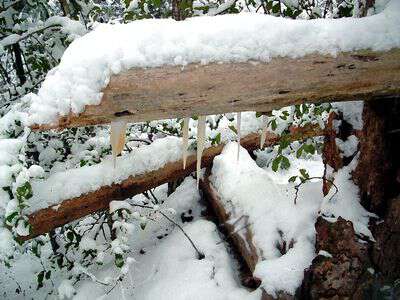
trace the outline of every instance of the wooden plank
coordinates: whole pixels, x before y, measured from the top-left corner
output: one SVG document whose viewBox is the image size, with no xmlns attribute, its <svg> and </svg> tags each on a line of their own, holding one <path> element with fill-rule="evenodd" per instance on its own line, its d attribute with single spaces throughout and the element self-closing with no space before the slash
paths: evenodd
<svg viewBox="0 0 400 300">
<path fill-rule="evenodd" d="M 182 170 L 182 160 L 166 164 L 163 168 L 134 177 L 130 177 L 118 184 L 114 184 L 110 186 L 102 186 L 98 190 L 70 199 L 65 200 L 57 205 L 37 211 L 29 216 L 29 221 L 32 226 L 32 231 L 29 236 L 21 237 L 21 240 L 28 240 L 42 234 L 45 234 L 53 229 L 61 226 L 90 214 L 108 209 L 110 202 L 114 200 L 123 200 L 165 183 L 187 176 L 195 170 L 196 166 L 196 155 L 188 156 L 186 169 Z M 292 129 L 288 138 L 294 141 L 323 135 L 324 131 L 317 126 L 297 128 Z M 209 167 L 212 163 L 214 157 L 220 154 L 225 145 L 220 145 L 208 148 L 203 152 L 202 163 L 202 167 Z M 253 151 L 259 147 L 259 135 L 254 133 L 242 138 L 241 145 L 249 151 Z M 265 146 L 273 145 L 279 142 L 280 138 L 272 133 L 268 133 Z"/>
<path fill-rule="evenodd" d="M 103 91 L 103 97 L 100 105 L 87 106 L 83 113 L 60 118 L 58 124 L 37 126 L 31 128 L 38 130 L 83 126 L 108 123 L 116 119 L 125 119 L 131 122 L 137 122 L 197 115 L 205 115 L 241 111 L 269 111 L 285 106 L 307 102 L 324 102 L 357 100 L 361 99 L 366 100 L 389 97 L 400 98 L 400 48 L 385 52 L 362 51 L 351 53 L 341 53 L 337 57 L 317 55 L 317 54 L 295 59 L 287 58 L 274 58 L 269 63 L 254 62 L 199 65 L 191 64 L 184 67 L 169 66 L 145 69 L 132 69 L 111 77 L 110 83 Z"/>
</svg>

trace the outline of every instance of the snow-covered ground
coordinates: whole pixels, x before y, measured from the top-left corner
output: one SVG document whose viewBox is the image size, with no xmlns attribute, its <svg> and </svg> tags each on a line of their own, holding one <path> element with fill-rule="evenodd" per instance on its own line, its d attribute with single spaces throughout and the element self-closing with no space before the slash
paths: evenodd
<svg viewBox="0 0 400 300">
<path fill-rule="evenodd" d="M 237 144 L 233 142 L 226 145 L 221 155 L 214 159 L 211 181 L 218 192 L 225 207 L 234 206 L 237 215 L 245 215 L 249 216 L 248 222 L 254 235 L 253 241 L 259 252 L 260 261 L 256 266 L 254 275 L 263 280 L 262 285 L 266 291 L 272 295 L 279 291 L 285 291 L 293 295 L 302 282 L 304 270 L 310 266 L 312 260 L 315 256 L 315 221 L 321 213 L 327 217 L 342 217 L 353 222 L 356 232 L 373 238 L 367 226 L 370 215 L 361 205 L 358 201 L 357 188 L 350 179 L 351 165 L 342 169 L 336 177 L 334 182 L 338 188 L 338 192 L 332 199 L 330 194 L 323 196 L 321 178 L 305 182 L 299 189 L 297 204 L 294 204 L 296 183 L 287 183 L 290 177 L 298 174 L 298 167 L 306 169 L 310 177 L 323 177 L 323 165 L 319 156 L 315 155 L 308 160 L 298 159 L 291 157 L 293 167 L 284 172 L 275 173 L 269 168 L 261 169 L 242 147 L 239 161 L 237 161 Z M 288 245 L 294 245 L 283 255 L 276 245 L 284 243 Z M 263 153 L 259 153 L 259 162 L 262 162 Z"/>
<path fill-rule="evenodd" d="M 256 267 L 255 275 L 263 280 L 262 285 L 270 294 L 282 290 L 292 294 L 301 283 L 304 269 L 308 267 L 316 254 L 314 248 L 315 234 L 314 223 L 319 213 L 323 212 L 327 217 L 340 215 L 354 222 L 356 231 L 368 235 L 367 225 L 369 214 L 356 202 L 356 187 L 350 182 L 345 174 L 339 174 L 335 181 L 340 191 L 332 200 L 324 199 L 321 191 L 322 183 L 318 180 L 307 183 L 301 186 L 296 206 L 293 201 L 295 192 L 293 183 L 288 183 L 288 178 L 298 174 L 298 168 L 305 168 L 311 176 L 322 176 L 323 166 L 320 158 L 317 154 L 307 160 L 291 157 L 292 168 L 275 173 L 269 167 L 264 166 L 269 150 L 258 152 L 257 164 L 242 147 L 239 161 L 237 161 L 237 144 L 233 142 L 227 145 L 222 154 L 215 159 L 211 180 L 221 196 L 223 201 L 233 203 L 242 214 L 248 215 L 254 235 L 254 243 L 259 250 L 261 259 Z M 113 289 L 88 279 L 82 280 L 74 286 L 76 299 L 260 299 L 260 289 L 252 292 L 242 286 L 239 279 L 238 263 L 231 256 L 230 249 L 217 229 L 215 224 L 204 219 L 200 214 L 203 208 L 195 180 L 189 176 L 170 197 L 165 196 L 168 188 L 164 185 L 156 189 L 156 195 L 163 203 L 159 209 L 172 208 L 176 213 L 172 218 L 182 226 L 205 256 L 203 260 L 198 259 L 195 251 L 179 229 L 162 217 L 148 223 L 143 231 L 139 225 L 134 227 L 130 237 L 130 257 L 135 259 L 127 275 Z M 19 299 L 21 295 L 14 293 L 16 289 L 21 289 L 36 298 L 43 298 L 46 293 L 46 288 L 36 291 L 35 277 L 22 275 L 38 272 L 41 268 L 41 261 L 22 253 L 11 268 L 0 274 L 0 285 L 5 287 L 3 294 L 6 298 Z M 110 261 L 99 267 L 92 273 L 98 280 L 104 282 L 108 278 L 117 276 L 114 263 Z M 275 245 L 284 241 L 288 243 L 293 240 L 293 246 L 283 256 Z M 68 283 L 64 281 L 59 292 L 65 295 L 72 291 Z M 139 195 L 125 201 L 131 203 L 145 200 L 143 195 Z M 55 275 L 52 279 L 56 288 L 60 285 L 61 279 Z M 190 222 L 183 223 L 182 215 L 194 217 Z M 51 249 L 48 241 L 42 251 L 50 253 Z M 13 278 L 19 278 L 20 288 Z"/>
<path fill-rule="evenodd" d="M 133 264 L 128 275 L 112 291 L 108 292 L 111 288 L 85 279 L 75 287 L 76 292 L 75 299 L 208 299 L 259 299 L 260 291 L 252 292 L 241 286 L 238 276 L 237 263 L 232 258 L 226 245 L 215 224 L 201 217 L 202 205 L 194 178 L 188 177 L 170 197 L 166 197 L 167 186 L 163 185 L 155 191 L 160 200 L 165 200 L 163 206 L 174 209 L 176 213 L 174 220 L 180 223 L 199 249 L 206 255 L 203 260 L 198 259 L 195 251 L 180 230 L 164 219 L 149 223 L 143 231 L 138 225 L 132 234 L 130 255 L 136 260 Z M 0 274 L 0 285 L 4 287 L 3 294 L 6 299 L 16 299 L 25 298 L 14 292 L 19 288 L 13 278 L 17 278 L 23 290 L 28 292 L 25 297 L 32 295 L 36 299 L 41 299 L 45 297 L 46 289 L 36 290 L 35 276 L 24 276 L 24 274 L 33 274 L 41 269 L 40 261 L 28 255 L 21 255 L 16 261 L 12 268 Z M 114 263 L 110 262 L 102 267 L 94 274 L 99 280 L 103 280 L 114 275 L 115 269 Z M 194 217 L 191 222 L 182 223 L 181 214 Z M 50 252 L 50 244 L 41 251 Z M 136 196 L 133 200 L 140 201 L 144 196 Z M 62 291 L 66 294 L 65 286 Z M 56 286 L 61 282 L 54 282 Z"/>
</svg>

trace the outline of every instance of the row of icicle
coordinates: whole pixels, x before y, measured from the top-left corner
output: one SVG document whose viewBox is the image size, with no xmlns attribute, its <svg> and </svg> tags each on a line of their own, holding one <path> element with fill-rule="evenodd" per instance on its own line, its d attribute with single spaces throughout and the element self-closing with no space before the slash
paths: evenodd
<svg viewBox="0 0 400 300">
<path fill-rule="evenodd" d="M 113 166 L 116 167 L 116 158 L 122 151 L 125 144 L 127 121 L 113 121 L 111 124 L 111 132 L 110 141 L 112 148 Z M 197 186 L 199 186 L 200 173 L 201 169 L 201 160 L 205 145 L 206 131 L 206 116 L 198 116 L 197 145 L 197 155 L 196 168 Z M 183 165 L 184 170 L 186 167 L 188 150 L 189 132 L 189 122 L 190 118 L 186 117 L 183 121 L 182 135 L 183 141 L 182 145 Z M 241 113 L 237 112 L 237 139 L 238 143 L 237 156 L 237 162 L 239 160 L 241 133 Z M 263 148 L 266 139 L 267 129 L 267 116 L 263 115 L 263 125 L 260 143 L 260 148 Z"/>
</svg>

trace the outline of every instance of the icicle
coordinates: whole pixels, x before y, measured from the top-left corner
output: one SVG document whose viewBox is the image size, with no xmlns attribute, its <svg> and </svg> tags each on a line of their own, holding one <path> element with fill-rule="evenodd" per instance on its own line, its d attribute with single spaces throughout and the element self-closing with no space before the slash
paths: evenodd
<svg viewBox="0 0 400 300">
<path fill-rule="evenodd" d="M 201 163 L 202 153 L 204 149 L 205 139 L 206 120 L 206 116 L 200 116 L 198 117 L 197 136 L 197 154 L 196 171 L 197 183 L 197 187 L 199 187 L 200 174 L 201 168 Z"/>
<path fill-rule="evenodd" d="M 189 122 L 190 118 L 189 117 L 185 117 L 183 123 L 183 132 L 182 136 L 183 140 L 182 142 L 183 164 L 183 169 L 185 169 L 186 168 L 187 156 L 188 143 L 189 127 Z"/>
<path fill-rule="evenodd" d="M 114 169 L 116 166 L 116 157 L 122 152 L 125 142 L 126 132 L 126 128 L 127 122 L 125 121 L 115 121 L 111 122 L 111 132 L 110 141 L 112 148 L 112 153 Z"/>
<path fill-rule="evenodd" d="M 262 123 L 263 121 L 262 130 L 260 144 L 260 149 L 263 149 L 266 139 L 267 131 L 267 125 L 268 117 L 267 115 L 263 115 L 262 118 L 263 118 Z"/>
<path fill-rule="evenodd" d="M 237 115 L 237 141 L 238 145 L 237 154 L 237 162 L 239 162 L 239 157 L 240 149 L 241 145 L 240 147 L 241 135 L 241 112 L 238 112 Z"/>
</svg>

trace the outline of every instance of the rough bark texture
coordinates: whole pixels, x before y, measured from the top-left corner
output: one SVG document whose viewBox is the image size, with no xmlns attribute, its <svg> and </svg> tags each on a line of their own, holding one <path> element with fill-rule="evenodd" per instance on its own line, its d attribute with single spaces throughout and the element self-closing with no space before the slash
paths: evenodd
<svg viewBox="0 0 400 300">
<path fill-rule="evenodd" d="M 386 214 L 384 221 L 379 223 L 373 227 L 373 232 L 376 242 L 373 246 L 372 256 L 374 263 L 378 266 L 383 276 L 389 280 L 394 280 L 400 278 L 400 196 L 389 201 L 387 216 Z"/>
<path fill-rule="evenodd" d="M 166 66 L 158 68 L 140 69 L 132 69 L 111 77 L 110 83 L 103 91 L 101 104 L 88 106 L 80 115 L 70 115 L 59 119 L 57 124 L 46 124 L 31 127 L 35 129 L 62 128 L 108 123 L 116 119 L 125 119 L 131 122 L 136 122 L 197 115 L 204 115 L 242 111 L 269 111 L 285 106 L 307 102 L 311 103 L 354 100 L 363 99 L 367 100 L 391 96 L 400 95 L 400 49 L 385 52 L 368 52 L 341 53 L 336 57 L 312 55 L 297 59 L 283 58 L 276 58 L 267 63 L 235 63 L 200 65 L 191 64 L 184 67 Z"/>
<path fill-rule="evenodd" d="M 336 144 L 336 139 L 338 135 L 336 132 L 334 125 L 334 121 L 339 119 L 339 116 L 335 113 L 331 113 L 328 118 L 325 130 L 326 132 L 324 139 L 324 144 L 322 152 L 322 157 L 324 165 L 323 187 L 323 191 L 324 195 L 328 194 L 331 187 L 331 181 L 333 180 L 331 172 L 337 172 L 343 165 L 343 160 L 340 154 L 339 149 Z M 332 168 L 329 171 L 328 168 Z"/>
<path fill-rule="evenodd" d="M 361 203 L 369 210 L 382 218 L 373 223 L 371 228 L 376 241 L 373 245 L 371 256 L 376 269 L 386 282 L 392 282 L 400 277 L 400 261 L 399 257 L 400 249 L 400 197 L 400 129 L 400 105 L 396 102 L 371 102 L 365 104 L 363 114 L 364 127 L 360 139 L 360 152 L 359 163 L 352 177 L 360 189 Z"/>
<path fill-rule="evenodd" d="M 186 170 L 182 169 L 182 160 L 166 164 L 163 168 L 140 175 L 134 177 L 130 177 L 119 184 L 114 184 L 110 186 L 102 186 L 97 190 L 72 199 L 67 199 L 60 203 L 58 208 L 51 207 L 37 211 L 29 216 L 29 220 L 32 227 L 32 233 L 28 236 L 20 238 L 23 240 L 27 240 L 42 234 L 46 233 L 55 228 L 93 213 L 107 209 L 111 201 L 126 199 L 147 190 L 168 182 L 187 176 L 195 170 L 196 164 L 196 155 L 188 156 Z M 325 133 L 317 126 L 312 126 L 296 129 L 290 136 L 291 141 L 305 139 L 311 137 L 320 136 Z M 207 148 L 203 153 L 202 162 L 202 167 L 207 167 L 211 165 L 214 157 L 220 154 L 224 145 Z M 241 145 L 249 151 L 259 148 L 259 135 L 254 133 L 246 136 L 241 139 Z M 273 134 L 268 134 L 265 145 L 270 146 L 279 142 L 280 138 Z"/>
<path fill-rule="evenodd" d="M 398 178 L 398 174 L 400 169 L 400 131 L 395 131 L 400 128 L 400 106 L 397 102 L 383 101 L 365 102 L 363 113 L 363 117 L 364 127 L 359 137 L 360 141 L 360 154 L 357 167 L 353 174 L 353 179 L 359 188 L 361 201 L 364 207 L 380 216 L 384 216 L 387 211 L 388 200 L 397 196 L 400 192 L 400 183 Z"/>
<path fill-rule="evenodd" d="M 319 216 L 316 225 L 316 253 L 322 250 L 326 251 L 332 255 L 332 257 L 327 257 L 319 254 L 313 261 L 311 267 L 305 271 L 305 277 L 302 288 L 302 298 L 307 299 L 363 299 L 364 294 L 368 292 L 369 285 L 365 284 L 372 275 L 366 270 L 371 264 L 368 255 L 368 244 L 359 241 L 355 234 L 352 223 L 339 217 L 337 222 L 332 223 Z"/>
</svg>

